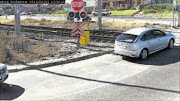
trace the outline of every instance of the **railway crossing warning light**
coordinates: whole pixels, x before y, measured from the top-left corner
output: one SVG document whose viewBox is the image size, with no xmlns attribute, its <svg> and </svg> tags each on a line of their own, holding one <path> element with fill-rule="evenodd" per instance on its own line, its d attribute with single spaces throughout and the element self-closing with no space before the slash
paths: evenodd
<svg viewBox="0 0 180 101">
<path fill-rule="evenodd" d="M 83 11 L 79 13 L 79 16 L 83 19 L 85 19 L 87 17 L 87 13 Z"/>
<path fill-rule="evenodd" d="M 84 11 L 80 12 L 69 12 L 68 14 L 68 18 L 71 20 L 75 19 L 74 20 L 74 22 L 81 22 L 87 18 L 87 13 Z"/>
<path fill-rule="evenodd" d="M 69 19 L 72 19 L 70 20 L 74 19 L 75 15 L 75 13 L 73 12 L 69 12 L 68 15 Z"/>
</svg>

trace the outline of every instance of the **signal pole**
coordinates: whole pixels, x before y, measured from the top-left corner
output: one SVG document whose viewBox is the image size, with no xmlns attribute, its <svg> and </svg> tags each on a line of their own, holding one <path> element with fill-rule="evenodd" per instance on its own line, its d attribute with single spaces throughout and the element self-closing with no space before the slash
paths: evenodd
<svg viewBox="0 0 180 101">
<path fill-rule="evenodd" d="M 178 5 L 178 27 L 180 27 L 180 0 L 179 0 Z"/>
<path fill-rule="evenodd" d="M 173 11 L 173 25 L 171 26 L 175 27 L 176 25 L 176 23 L 175 18 L 176 20 L 175 15 L 175 10 L 176 0 L 173 0 L 173 9 L 172 7 Z"/>
<path fill-rule="evenodd" d="M 20 19 L 20 4 L 15 4 L 15 13 L 14 11 L 15 15 L 15 30 L 16 36 L 20 37 L 21 33 L 19 32 L 21 32 Z"/>
<path fill-rule="evenodd" d="M 98 24 L 99 30 L 102 30 L 102 7 L 101 0 L 98 0 Z"/>
</svg>

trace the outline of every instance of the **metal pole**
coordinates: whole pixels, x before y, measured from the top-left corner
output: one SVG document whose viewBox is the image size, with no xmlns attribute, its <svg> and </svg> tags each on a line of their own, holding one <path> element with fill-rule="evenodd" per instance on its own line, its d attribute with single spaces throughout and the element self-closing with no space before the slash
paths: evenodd
<svg viewBox="0 0 180 101">
<path fill-rule="evenodd" d="M 180 0 L 179 0 L 178 5 L 178 27 L 180 27 Z"/>
<path fill-rule="evenodd" d="M 178 27 L 180 27 L 180 13 L 179 11 L 178 18 Z"/>
<path fill-rule="evenodd" d="M 175 8 L 176 4 L 176 0 L 173 0 L 173 27 L 177 26 L 176 25 L 176 21 L 175 14 L 176 13 L 175 10 L 176 6 Z"/>
<path fill-rule="evenodd" d="M 15 30 L 16 36 L 20 37 L 21 35 L 20 31 L 21 32 L 20 19 L 20 4 L 16 4 L 15 7 L 15 13 L 14 11 L 15 15 Z"/>
<path fill-rule="evenodd" d="M 98 24 L 99 30 L 102 30 L 102 7 L 101 0 L 98 0 Z"/>
</svg>

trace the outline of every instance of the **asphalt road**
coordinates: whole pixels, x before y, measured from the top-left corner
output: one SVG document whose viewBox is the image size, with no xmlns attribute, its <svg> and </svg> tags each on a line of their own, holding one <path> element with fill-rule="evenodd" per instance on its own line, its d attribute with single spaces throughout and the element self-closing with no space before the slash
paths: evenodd
<svg viewBox="0 0 180 101">
<path fill-rule="evenodd" d="M 172 25 L 172 19 L 166 18 L 159 18 L 159 19 L 143 17 L 129 17 L 125 16 L 127 17 L 113 16 L 102 16 L 102 20 L 105 21 L 115 21 L 113 22 L 118 21 L 132 21 L 144 23 L 156 23 L 167 24 Z M 65 16 L 45 16 L 39 15 L 33 16 L 21 15 L 21 18 L 26 18 L 41 19 L 43 18 L 48 19 L 62 19 L 66 20 L 68 18 Z M 98 20 L 98 17 L 96 16 L 88 15 L 91 16 L 92 20 Z M 7 17 L 9 18 L 14 18 L 14 15 L 10 15 L 10 16 Z M 7 18 L 4 16 L 0 16 L 0 18 Z"/>
<path fill-rule="evenodd" d="M 152 55 L 146 60 L 135 59 L 131 58 L 123 58 L 119 55 L 107 54 L 89 59 L 86 59 L 78 62 L 74 62 L 67 64 L 58 64 L 58 63 L 42 65 L 27 65 L 31 69 L 26 69 L 14 71 L 11 71 L 8 79 L 0 87 L 0 100 L 64 100 L 138 100 L 163 100 L 176 101 L 180 100 L 180 50 L 180 38 L 178 33 L 174 49 L 166 49 Z"/>
</svg>

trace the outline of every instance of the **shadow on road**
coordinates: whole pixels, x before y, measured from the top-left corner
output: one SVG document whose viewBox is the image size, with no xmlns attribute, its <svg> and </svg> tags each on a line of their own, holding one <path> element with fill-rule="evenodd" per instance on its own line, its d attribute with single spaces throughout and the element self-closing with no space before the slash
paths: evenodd
<svg viewBox="0 0 180 101">
<path fill-rule="evenodd" d="M 109 84 L 121 86 L 131 87 L 135 88 L 139 88 L 149 90 L 163 91 L 164 92 L 175 93 L 180 94 L 180 91 L 171 90 L 159 88 L 149 87 L 142 86 L 136 85 L 123 84 L 123 83 L 112 82 L 100 80 L 86 78 L 82 77 L 69 75 L 65 74 L 58 73 L 46 70 L 38 69 L 37 70 L 48 73 L 60 76 L 71 78 L 83 80 L 96 82 L 100 83 Z"/>
<path fill-rule="evenodd" d="M 148 65 L 155 65 L 159 66 L 162 65 L 166 65 L 175 63 L 180 62 L 180 46 L 174 46 L 174 48 L 172 49 L 165 49 L 158 52 L 150 55 L 146 60 L 143 60 L 135 58 L 123 57 L 123 59 L 134 63 Z"/>
<path fill-rule="evenodd" d="M 11 100 L 15 99 L 19 97 L 24 93 L 25 89 L 19 86 L 15 85 L 13 85 L 4 83 L 0 85 L 0 100 Z"/>
</svg>

